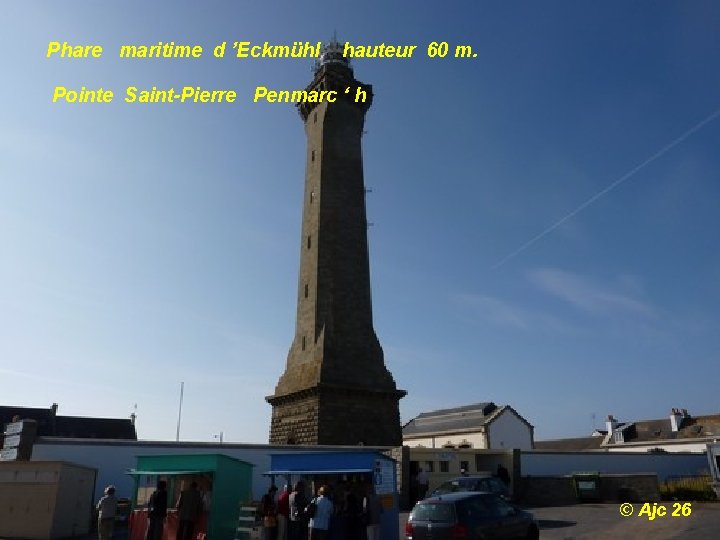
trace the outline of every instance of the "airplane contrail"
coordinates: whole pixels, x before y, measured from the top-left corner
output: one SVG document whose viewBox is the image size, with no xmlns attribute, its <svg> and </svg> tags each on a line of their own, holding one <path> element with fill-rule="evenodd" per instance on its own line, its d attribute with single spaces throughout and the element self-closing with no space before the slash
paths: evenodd
<svg viewBox="0 0 720 540">
<path fill-rule="evenodd" d="M 700 122 L 663 147 L 658 151 L 642 162 L 633 168 L 628 172 L 592 196 L 576 208 L 527 241 L 515 250 L 507 255 L 494 265 L 493 264 L 492 269 L 497 269 L 508 261 L 521 253 L 531 246 L 536 242 L 552 232 L 565 222 L 573 217 L 619 185 L 633 176 L 642 169 L 669 151 L 716 118 L 720 115 L 720 109 L 718 109 Z"/>
</svg>

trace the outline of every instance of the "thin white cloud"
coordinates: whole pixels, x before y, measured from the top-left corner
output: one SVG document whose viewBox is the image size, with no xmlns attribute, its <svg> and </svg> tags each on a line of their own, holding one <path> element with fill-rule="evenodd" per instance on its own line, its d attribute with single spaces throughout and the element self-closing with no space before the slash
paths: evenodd
<svg viewBox="0 0 720 540">
<path fill-rule="evenodd" d="M 98 148 L 93 146 L 93 152 L 88 152 L 86 142 L 71 138 L 66 132 L 52 132 L 46 129 L 38 129 L 20 125 L 11 125 L 0 128 L 0 152 L 7 156 L 22 160 L 30 159 L 36 162 L 41 155 L 44 162 L 59 162 L 65 166 L 69 163 L 76 167 L 81 167 L 85 168 L 94 167 L 98 164 Z"/>
<path fill-rule="evenodd" d="M 438 358 L 442 358 L 447 352 L 428 348 L 426 343 L 422 343 L 422 345 L 417 347 L 406 346 L 383 342 L 384 359 L 386 364 L 392 373 L 393 366 L 402 367 L 409 366 L 413 367 L 420 366 L 424 367 L 429 366 L 436 366 Z"/>
<path fill-rule="evenodd" d="M 628 172 L 593 195 L 573 210 L 530 239 L 519 247 L 507 255 L 494 265 L 492 269 L 497 269 L 511 259 L 515 257 L 552 232 L 599 199 L 649 165 L 709 123 L 720 117 L 720 109 L 718 109 L 653 154 Z"/>
<path fill-rule="evenodd" d="M 475 295 L 471 294 L 464 294 L 456 297 L 460 302 L 473 307 L 478 315 L 488 322 L 495 323 L 504 326 L 508 326 L 522 329 L 526 329 L 529 325 L 530 314 L 524 309 L 494 297 L 479 294 Z"/>
<path fill-rule="evenodd" d="M 87 388 L 95 386 L 104 386 L 101 384 L 94 383 L 92 384 L 83 382 L 78 378 L 74 378 L 68 375 L 69 371 L 67 368 L 63 370 L 63 376 L 54 376 L 59 371 L 45 370 L 38 370 L 38 372 L 19 371 L 10 369 L 0 368 L 0 375 L 6 380 L 10 377 L 12 387 L 16 388 L 21 385 L 15 385 L 16 379 L 25 379 L 39 383 L 46 383 L 55 386 L 62 386 L 74 388 Z"/>
<path fill-rule="evenodd" d="M 453 299 L 458 304 L 472 308 L 473 317 L 490 324 L 514 329 L 525 330 L 561 332 L 573 332 L 574 328 L 554 316 L 542 311 L 529 308 L 495 297 L 486 294 L 456 294 Z"/>
<path fill-rule="evenodd" d="M 620 286 L 613 286 L 597 283 L 577 274 L 557 269 L 544 268 L 531 271 L 528 276 L 530 281 L 540 289 L 558 298 L 587 313 L 598 315 L 631 315 L 649 318 L 656 318 L 659 314 L 658 310 L 650 304 L 635 297 L 641 288 L 636 278 L 631 280 L 628 276 L 623 276 L 620 281 Z"/>
</svg>

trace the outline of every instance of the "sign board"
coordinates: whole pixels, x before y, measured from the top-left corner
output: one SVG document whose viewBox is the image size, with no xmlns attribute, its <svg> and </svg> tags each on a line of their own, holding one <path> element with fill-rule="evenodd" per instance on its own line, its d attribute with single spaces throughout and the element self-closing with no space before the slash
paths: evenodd
<svg viewBox="0 0 720 540">
<path fill-rule="evenodd" d="M 6 449 L 13 448 L 19 446 L 21 441 L 21 435 L 10 435 L 5 437 L 4 440 L 3 447 Z"/>
<path fill-rule="evenodd" d="M 395 462 L 388 460 L 381 460 L 375 460 L 375 462 L 373 473 L 374 488 L 377 495 L 381 495 L 392 494 L 396 492 L 395 477 L 394 478 Z"/>
<path fill-rule="evenodd" d="M 7 425 L 5 431 L 5 435 L 13 435 L 22 433 L 24 425 L 23 420 L 18 422 L 14 422 Z"/>
<path fill-rule="evenodd" d="M 0 461 L 13 461 L 17 460 L 18 454 L 18 448 L 12 448 L 10 449 L 6 449 L 0 450 Z"/>
</svg>

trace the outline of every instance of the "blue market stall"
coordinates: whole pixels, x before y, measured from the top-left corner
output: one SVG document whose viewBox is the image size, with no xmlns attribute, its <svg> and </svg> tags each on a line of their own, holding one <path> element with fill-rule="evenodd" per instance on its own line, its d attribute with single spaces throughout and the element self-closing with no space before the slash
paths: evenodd
<svg viewBox="0 0 720 540">
<path fill-rule="evenodd" d="M 271 477 L 274 484 L 285 483 L 290 486 L 302 479 L 314 495 L 320 486 L 325 485 L 331 487 L 331 492 L 338 493 L 349 490 L 355 492 L 361 501 L 367 485 L 372 485 L 374 493 L 378 496 L 383 506 L 380 535 L 382 540 L 399 540 L 399 503 L 396 472 L 397 464 L 395 460 L 381 453 L 373 451 L 350 451 L 346 452 L 320 452 L 306 453 L 298 452 L 278 454 L 271 454 L 271 470 L 265 474 Z"/>
</svg>

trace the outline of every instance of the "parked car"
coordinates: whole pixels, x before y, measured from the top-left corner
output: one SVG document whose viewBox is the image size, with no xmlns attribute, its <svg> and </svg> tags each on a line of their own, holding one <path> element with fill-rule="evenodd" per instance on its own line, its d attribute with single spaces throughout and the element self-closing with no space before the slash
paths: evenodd
<svg viewBox="0 0 720 540">
<path fill-rule="evenodd" d="M 505 499 L 509 499 L 509 493 L 507 487 L 499 478 L 488 475 L 483 476 L 466 476 L 458 477 L 443 483 L 430 494 L 431 497 L 449 493 L 473 491 L 476 492 L 486 492 L 493 493 Z"/>
<path fill-rule="evenodd" d="M 418 502 L 412 510 L 405 527 L 405 540 L 484 540 L 488 539 L 499 540 L 521 539 L 526 540 L 537 540 L 539 536 L 539 529 L 533 515 L 518 508 L 493 493 L 465 492 L 456 492 L 429 498 Z"/>
</svg>

